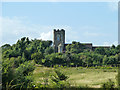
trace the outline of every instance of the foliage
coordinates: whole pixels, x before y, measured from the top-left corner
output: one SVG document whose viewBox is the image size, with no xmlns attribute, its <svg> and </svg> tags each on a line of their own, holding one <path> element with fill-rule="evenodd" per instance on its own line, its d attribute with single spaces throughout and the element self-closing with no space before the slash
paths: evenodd
<svg viewBox="0 0 120 90">
<path fill-rule="evenodd" d="M 51 53 L 53 54 L 49 54 L 45 56 L 45 61 L 44 65 L 46 66 L 55 65 L 57 64 L 60 65 L 64 63 L 64 60 L 61 53 Z"/>
<path fill-rule="evenodd" d="M 9 60 L 7 57 L 7 59 L 2 61 L 2 87 L 6 87 L 7 83 L 9 83 L 14 79 L 15 73 L 15 72 L 12 66 L 13 66 L 13 60 Z"/>
<path fill-rule="evenodd" d="M 109 81 L 103 84 L 102 87 L 102 88 L 110 90 L 108 89 L 114 89 L 115 85 L 115 84 L 110 78 Z"/>
<path fill-rule="evenodd" d="M 120 89 L 120 68 L 118 68 L 118 73 L 116 77 L 117 83 L 118 88 Z"/>
<path fill-rule="evenodd" d="M 70 85 L 66 80 L 68 79 L 68 75 L 67 77 L 62 71 L 61 73 L 60 69 L 56 69 L 55 72 L 56 73 L 51 76 L 51 79 L 54 85 L 54 87 L 61 88 L 69 87 Z"/>
<path fill-rule="evenodd" d="M 73 53 L 79 53 L 83 51 L 86 47 L 82 44 L 78 42 L 73 41 L 71 45 L 67 45 L 66 48 L 66 52 Z"/>
<path fill-rule="evenodd" d="M 68 76 L 67 76 L 61 72 L 59 71 L 61 70 L 55 70 L 55 72 L 57 76 L 54 76 L 54 78 L 52 78 L 52 81 L 56 82 L 57 84 L 57 82 L 65 80 L 65 82 L 68 78 Z"/>
<path fill-rule="evenodd" d="M 47 47 L 45 50 L 45 52 L 46 56 L 47 54 L 51 54 L 55 52 L 54 51 L 53 47 Z"/>
<path fill-rule="evenodd" d="M 40 52 L 36 53 L 34 53 L 31 55 L 31 59 L 32 59 L 38 64 L 42 64 L 42 62 L 43 54 Z"/>
<path fill-rule="evenodd" d="M 10 45 L 11 44 L 6 44 L 0 47 L 2 50 L 2 70 L 3 88 L 9 88 L 7 87 L 16 88 L 14 87 L 20 88 L 20 84 L 22 89 L 23 88 L 31 87 L 32 79 L 33 79 L 32 74 L 35 68 L 34 66 L 34 62 L 37 64 L 41 64 L 42 66 L 53 67 L 76 67 L 95 67 L 96 69 L 100 67 L 98 66 L 106 66 L 106 65 L 110 67 L 113 66 L 118 66 L 119 63 L 120 65 L 120 45 L 116 46 L 112 45 L 112 47 L 108 48 L 104 48 L 100 47 L 95 49 L 96 50 L 90 50 L 90 48 L 85 47 L 85 45 L 80 43 L 80 42 L 73 41 L 72 44 L 68 44 L 65 48 L 66 52 L 64 53 L 54 53 L 54 48 L 50 45 L 52 45 L 52 41 L 46 41 L 35 39 L 30 41 L 28 37 L 24 37 L 19 40 L 18 40 L 16 44 Z M 66 75 L 65 75 L 60 72 L 55 70 L 56 75 L 53 80 L 59 87 L 64 87 L 65 83 L 64 82 L 67 78 Z M 55 81 L 56 79 L 56 83 Z"/>
<path fill-rule="evenodd" d="M 89 68 L 83 67 L 61 67 L 63 68 L 59 67 L 55 68 L 47 67 L 37 67 L 34 72 L 34 77 L 35 77 L 34 81 L 36 84 L 35 84 L 36 88 L 38 88 L 38 85 L 36 85 L 37 83 L 39 83 L 41 88 L 43 87 L 50 88 L 60 88 L 60 83 L 58 83 L 58 84 L 51 80 L 53 78 L 51 77 L 57 76 L 55 72 L 56 69 L 62 73 L 67 76 L 69 76 L 69 78 L 65 81 L 63 80 L 59 82 L 63 83 L 66 88 L 70 88 L 71 89 L 72 87 L 77 88 L 88 88 L 86 87 L 87 85 L 90 89 L 92 87 L 96 89 L 96 88 L 100 88 L 101 84 L 105 83 L 106 81 L 107 83 L 107 79 L 111 78 L 114 82 L 115 80 L 114 76 L 115 77 L 117 73 L 117 69 L 116 67 L 113 67 L 110 69 L 106 67 L 103 69 L 99 66 L 96 70 L 95 67 L 87 67 Z M 45 84 L 45 80 L 48 80 L 48 87 L 43 84 Z M 105 69 L 108 72 L 104 72 Z M 116 72 L 114 72 L 115 70 Z M 115 83 L 116 85 L 116 82 Z M 47 86 L 47 83 L 46 84 Z"/>
<path fill-rule="evenodd" d="M 22 84 L 22 88 L 26 88 L 30 86 L 28 85 L 32 82 L 33 78 L 31 75 L 32 74 L 31 71 L 32 73 L 35 68 L 34 66 L 34 62 L 31 62 L 27 61 L 25 62 L 19 66 L 16 70 L 16 78 L 15 76 L 16 80 L 16 83 L 19 84 L 19 83 Z M 16 87 L 19 88 L 19 87 L 20 86 Z"/>
<path fill-rule="evenodd" d="M 54 50 L 52 46 L 51 48 L 52 42 L 53 41 L 44 41 L 35 39 L 30 41 L 28 37 L 24 37 L 17 41 L 17 43 L 12 45 L 6 44 L 1 47 L 3 49 L 2 54 L 2 58 L 4 59 L 9 58 L 9 59 L 14 57 L 15 64 L 13 65 L 17 68 L 21 63 L 26 61 L 33 60 L 35 61 L 35 63 L 44 65 L 45 66 L 52 66 L 56 65 L 69 66 L 85 66 L 92 67 L 90 66 L 112 65 L 117 66 L 117 64 L 120 64 L 119 57 L 120 57 L 119 52 L 120 45 L 119 44 L 116 48 L 113 44 L 111 48 L 105 48 L 101 47 L 94 49 L 96 50 L 91 51 L 89 48 L 85 47 L 85 45 L 78 42 L 73 41 L 72 44 L 69 44 L 65 47 L 66 51 L 63 55 L 63 53 L 54 53 Z"/>
</svg>

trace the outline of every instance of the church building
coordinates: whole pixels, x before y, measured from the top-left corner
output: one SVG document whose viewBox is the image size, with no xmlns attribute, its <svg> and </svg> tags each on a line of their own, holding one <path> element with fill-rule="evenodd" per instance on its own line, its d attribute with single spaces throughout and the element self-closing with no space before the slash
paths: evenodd
<svg viewBox="0 0 120 90">
<path fill-rule="evenodd" d="M 55 50 L 55 52 L 62 52 L 60 53 L 65 52 L 65 47 L 69 44 L 65 44 L 65 30 L 63 29 L 59 30 L 58 28 L 58 30 L 54 29 L 53 32 L 53 46 Z M 80 43 L 82 44 L 86 45 L 84 46 L 87 47 L 92 50 L 94 50 L 96 48 L 101 47 L 106 48 L 110 48 L 110 46 L 92 46 L 92 43 Z M 71 45 L 70 43 L 69 45 Z"/>
<path fill-rule="evenodd" d="M 59 30 L 54 29 L 53 34 L 53 46 L 55 50 L 55 52 L 63 52 L 65 41 L 65 30 L 61 29 L 62 30 L 57 29 Z"/>
</svg>

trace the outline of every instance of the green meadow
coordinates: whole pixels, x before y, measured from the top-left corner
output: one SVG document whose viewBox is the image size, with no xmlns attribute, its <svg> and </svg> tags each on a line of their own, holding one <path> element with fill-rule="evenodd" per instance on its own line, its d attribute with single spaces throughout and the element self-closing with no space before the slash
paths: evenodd
<svg viewBox="0 0 120 90">
<path fill-rule="evenodd" d="M 117 68 L 103 69 L 100 68 L 100 69 L 80 67 L 64 67 L 66 68 L 62 67 L 63 68 L 59 67 L 57 68 L 59 69 L 63 72 L 69 77 L 67 81 L 72 85 L 70 86 L 81 87 L 79 86 L 85 87 L 96 88 L 100 88 L 102 84 L 106 83 L 110 78 L 114 83 L 115 81 L 115 87 L 117 84 L 116 78 L 117 72 Z M 57 69 L 55 68 L 50 68 L 46 67 L 36 66 L 36 67 L 33 73 L 34 81 L 34 83 L 43 83 L 43 85 L 46 78 L 49 82 L 50 78 L 50 75 L 54 73 L 54 69 Z"/>
</svg>

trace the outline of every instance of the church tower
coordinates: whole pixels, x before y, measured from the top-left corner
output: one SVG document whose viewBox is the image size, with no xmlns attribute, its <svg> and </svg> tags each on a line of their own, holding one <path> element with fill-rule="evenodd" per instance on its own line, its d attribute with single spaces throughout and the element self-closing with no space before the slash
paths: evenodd
<svg viewBox="0 0 120 90">
<path fill-rule="evenodd" d="M 54 29 L 53 32 L 53 45 L 56 53 L 57 52 L 61 52 L 62 53 L 64 48 L 65 40 L 65 30 L 63 29 L 59 30 L 58 28 L 58 30 Z"/>
</svg>

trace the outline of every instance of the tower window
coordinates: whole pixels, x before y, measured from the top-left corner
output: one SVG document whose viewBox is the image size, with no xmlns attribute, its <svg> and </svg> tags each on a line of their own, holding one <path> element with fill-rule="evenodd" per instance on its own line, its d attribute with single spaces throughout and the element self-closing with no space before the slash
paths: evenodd
<svg viewBox="0 0 120 90">
<path fill-rule="evenodd" d="M 57 34 L 57 41 L 60 41 L 60 36 L 61 35 Z"/>
</svg>

